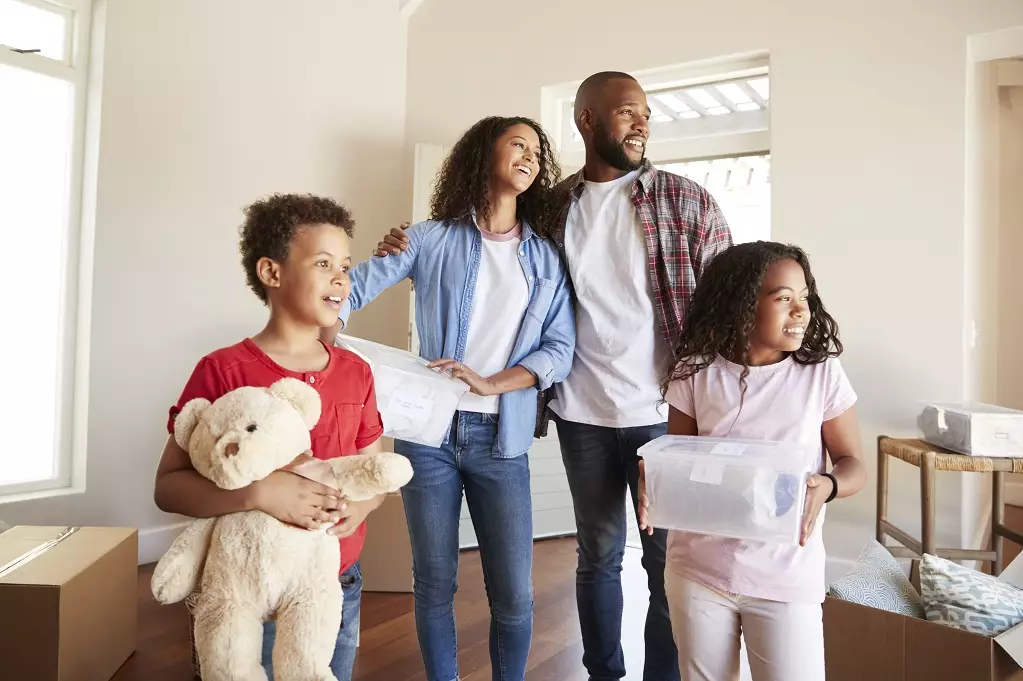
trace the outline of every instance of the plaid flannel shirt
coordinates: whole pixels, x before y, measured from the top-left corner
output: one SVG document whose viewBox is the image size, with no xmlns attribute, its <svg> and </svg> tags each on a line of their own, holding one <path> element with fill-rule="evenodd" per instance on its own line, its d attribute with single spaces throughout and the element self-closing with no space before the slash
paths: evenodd
<svg viewBox="0 0 1023 681">
<path fill-rule="evenodd" d="M 689 179 L 657 169 L 647 159 L 632 189 L 632 200 L 643 224 L 655 313 L 662 336 L 675 354 L 681 338 L 683 320 L 698 279 L 712 258 L 718 253 L 732 245 L 731 233 L 719 206 L 707 190 Z M 567 220 L 571 209 L 586 187 L 581 170 L 560 184 L 558 191 L 564 195 L 563 204 L 550 236 L 555 243 L 563 259 L 567 263 L 564 244 Z M 549 403 L 554 393 L 553 387 L 539 395 L 536 437 L 545 437 L 550 416 Z"/>
</svg>

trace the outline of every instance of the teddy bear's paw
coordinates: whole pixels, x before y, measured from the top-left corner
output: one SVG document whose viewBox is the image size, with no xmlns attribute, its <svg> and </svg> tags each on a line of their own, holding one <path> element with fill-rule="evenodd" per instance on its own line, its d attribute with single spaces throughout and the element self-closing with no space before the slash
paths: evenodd
<svg viewBox="0 0 1023 681">
<path fill-rule="evenodd" d="M 155 571 L 151 582 L 152 593 L 158 602 L 165 605 L 179 602 L 185 599 L 191 591 L 191 585 L 189 581 L 181 577 L 180 573 L 169 570 Z"/>
</svg>

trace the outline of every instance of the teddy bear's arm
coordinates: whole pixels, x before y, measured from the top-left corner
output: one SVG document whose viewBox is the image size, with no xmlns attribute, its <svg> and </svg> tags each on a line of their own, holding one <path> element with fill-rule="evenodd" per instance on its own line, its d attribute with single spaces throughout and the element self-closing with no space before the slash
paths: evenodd
<svg viewBox="0 0 1023 681">
<path fill-rule="evenodd" d="M 379 453 L 338 457 L 328 461 L 337 480 L 336 487 L 344 498 L 353 501 L 362 501 L 384 494 L 397 491 L 412 478 L 412 466 L 406 458 L 395 453 Z"/>
<path fill-rule="evenodd" d="M 153 593 L 157 601 L 163 604 L 175 603 L 185 599 L 197 589 L 217 518 L 194 519 L 175 540 L 169 550 L 160 560 L 154 570 L 151 584 Z"/>
</svg>

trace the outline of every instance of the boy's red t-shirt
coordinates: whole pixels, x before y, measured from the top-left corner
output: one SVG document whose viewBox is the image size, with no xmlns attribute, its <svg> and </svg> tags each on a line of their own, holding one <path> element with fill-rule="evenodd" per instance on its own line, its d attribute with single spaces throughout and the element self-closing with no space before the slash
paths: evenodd
<svg viewBox="0 0 1023 681">
<path fill-rule="evenodd" d="M 326 346 L 330 354 L 327 366 L 319 372 L 295 372 L 278 365 L 249 338 L 237 344 L 218 350 L 206 356 L 197 364 L 178 401 L 170 410 L 167 431 L 173 435 L 174 419 L 188 401 L 200 397 L 214 401 L 226 393 L 243 386 L 267 387 L 284 377 L 298 378 L 318 390 L 321 400 L 321 418 L 311 432 L 312 452 L 317 459 L 326 459 L 356 454 L 358 450 L 374 443 L 383 433 L 382 419 L 378 411 L 372 373 L 366 362 L 353 353 L 333 346 Z M 365 541 L 365 522 L 352 535 L 341 540 L 341 574 L 357 562 Z"/>
</svg>

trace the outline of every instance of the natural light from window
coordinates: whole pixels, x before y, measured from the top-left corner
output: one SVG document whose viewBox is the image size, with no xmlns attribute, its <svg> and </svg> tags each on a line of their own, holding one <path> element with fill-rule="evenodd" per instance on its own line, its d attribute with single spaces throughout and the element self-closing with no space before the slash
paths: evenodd
<svg viewBox="0 0 1023 681">
<path fill-rule="evenodd" d="M 0 335 L 0 355 L 6 358 L 5 382 L 12 397 L 0 414 L 0 493 L 58 486 L 69 477 L 71 393 L 70 381 L 75 339 L 66 325 L 76 321 L 65 314 L 68 298 L 75 293 L 68 264 L 77 262 L 70 230 L 78 230 L 77 211 L 71 202 L 82 174 L 74 151 L 81 124 L 78 102 L 84 88 L 81 65 L 72 65 L 68 48 L 74 13 L 55 5 L 49 10 L 46 3 L 0 0 L 0 135 L 0 225 L 3 229 L 8 284 L 0 292 L 7 332 Z"/>
</svg>

